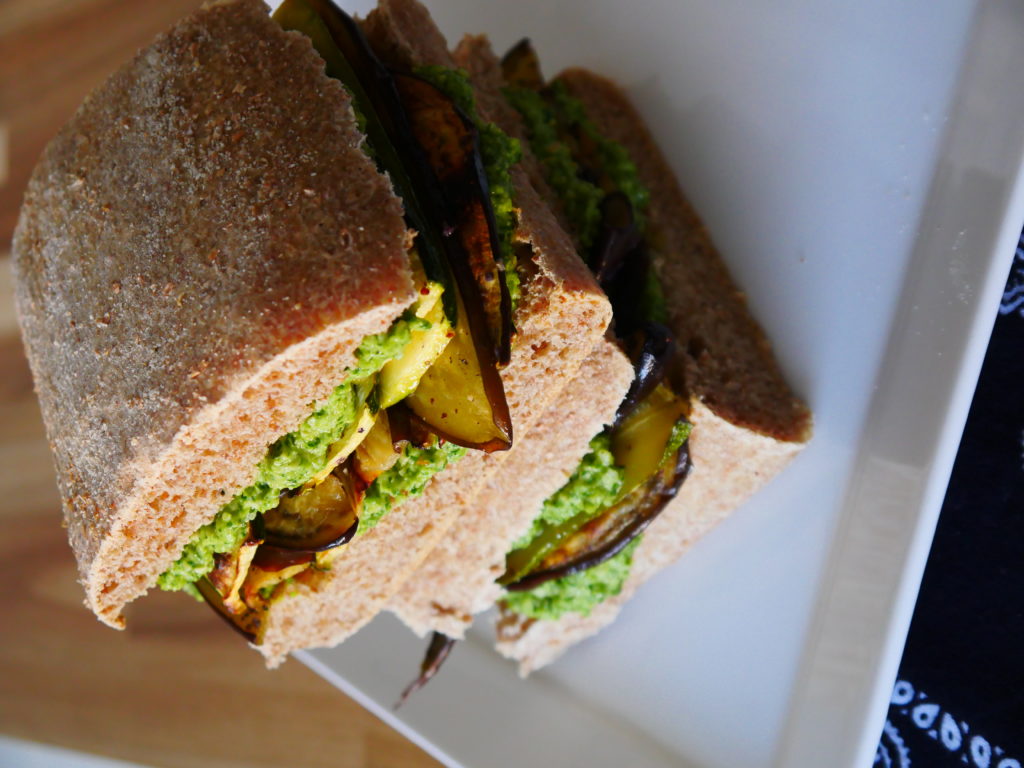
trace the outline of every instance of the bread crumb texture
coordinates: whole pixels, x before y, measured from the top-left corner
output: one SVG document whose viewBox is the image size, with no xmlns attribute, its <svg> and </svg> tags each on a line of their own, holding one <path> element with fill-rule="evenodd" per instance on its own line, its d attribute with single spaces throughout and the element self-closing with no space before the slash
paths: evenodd
<svg viewBox="0 0 1024 768">
<path fill-rule="evenodd" d="M 110 625 L 122 625 L 121 607 L 146 592 L 180 553 L 189 536 L 250 480 L 256 464 L 275 437 L 296 427 L 316 400 L 327 396 L 354 359 L 354 350 L 364 335 L 384 331 L 413 297 L 401 203 L 364 153 L 346 92 L 323 74 L 323 64 L 304 37 L 281 31 L 258 0 L 209 4 L 164 33 L 96 90 L 46 149 L 28 187 L 14 242 L 19 317 L 54 455 L 67 525 L 90 607 Z"/>
</svg>

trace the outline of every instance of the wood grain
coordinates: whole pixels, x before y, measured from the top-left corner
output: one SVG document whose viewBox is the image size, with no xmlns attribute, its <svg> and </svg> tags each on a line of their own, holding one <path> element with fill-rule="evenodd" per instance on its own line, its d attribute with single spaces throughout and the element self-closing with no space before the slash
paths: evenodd
<svg viewBox="0 0 1024 768">
<path fill-rule="evenodd" d="M 273 672 L 205 607 L 181 595 L 154 593 L 128 610 L 128 630 L 119 633 L 102 626 L 83 606 L 73 558 L 64 536 L 50 456 L 14 319 L 9 263 L 5 256 L 25 183 L 44 145 L 93 87 L 174 19 L 198 4 L 198 0 L 1 0 L 0 9 L 0 118 L 8 137 L 6 182 L 0 173 L 0 461 L 0 519 L 5 533 L 0 539 L 0 583 L 4 583 L 4 613 L 0 623 L 0 733 L 155 766 L 199 768 L 207 766 L 329 766 L 340 768 L 437 765 L 429 756 L 295 661 Z M 414 670 L 417 659 L 397 659 L 397 663 Z"/>
</svg>

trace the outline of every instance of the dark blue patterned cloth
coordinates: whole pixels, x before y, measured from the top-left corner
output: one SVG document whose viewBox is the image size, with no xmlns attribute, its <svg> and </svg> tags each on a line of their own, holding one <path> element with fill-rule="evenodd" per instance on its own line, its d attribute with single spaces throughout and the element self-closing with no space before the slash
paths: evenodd
<svg viewBox="0 0 1024 768">
<path fill-rule="evenodd" d="M 940 517 L 874 766 L 913 768 L 965 766 L 972 768 L 1020 768 L 1024 763 L 1024 238 L 1022 234 L 986 355 Z"/>
</svg>

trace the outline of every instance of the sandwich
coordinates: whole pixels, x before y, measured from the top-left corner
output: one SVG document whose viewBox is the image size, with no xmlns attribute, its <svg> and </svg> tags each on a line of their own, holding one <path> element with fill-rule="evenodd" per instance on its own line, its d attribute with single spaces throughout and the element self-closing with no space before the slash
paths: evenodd
<svg viewBox="0 0 1024 768">
<path fill-rule="evenodd" d="M 201 8 L 154 41 L 93 93 L 45 150 L 27 190 L 13 245 L 17 311 L 56 467 L 66 526 L 89 608 L 109 626 L 124 627 L 124 607 L 154 587 L 184 591 L 209 603 L 274 665 L 295 648 L 338 644 L 373 617 L 453 525 L 509 452 L 545 413 L 607 330 L 610 304 L 519 162 L 519 143 L 495 125 L 464 74 L 446 65 L 403 67 L 396 48 L 384 48 L 388 19 L 360 24 L 325 0 L 286 0 L 272 18 L 259 0 L 219 0 Z"/>
<path fill-rule="evenodd" d="M 497 650 L 518 662 L 523 676 L 555 659 L 570 646 L 609 624 L 641 584 L 672 562 L 779 471 L 800 451 L 812 434 L 812 415 L 785 381 L 766 338 L 643 121 L 621 89 L 605 77 L 571 68 L 551 81 L 544 80 L 534 49 L 524 40 L 499 61 L 484 37 L 467 37 L 454 56 L 475 84 L 483 102 L 503 104 L 498 125 L 523 143 L 524 166 L 612 301 L 614 347 L 607 350 L 609 365 L 632 364 L 631 382 L 610 375 L 592 357 L 580 370 L 571 390 L 592 392 L 584 420 L 558 403 L 510 453 L 503 473 L 494 475 L 450 536 L 445 538 L 391 601 L 390 608 L 418 634 L 455 639 L 462 637 L 476 613 L 498 605 Z M 425 661 L 419 684 L 436 671 L 436 653 Z M 561 443 L 555 456 L 545 449 Z"/>
</svg>

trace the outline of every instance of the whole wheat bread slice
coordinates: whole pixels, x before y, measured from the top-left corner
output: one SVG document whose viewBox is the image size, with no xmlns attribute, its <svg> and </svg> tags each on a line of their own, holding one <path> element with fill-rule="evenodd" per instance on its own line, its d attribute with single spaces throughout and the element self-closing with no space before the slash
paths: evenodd
<svg viewBox="0 0 1024 768">
<path fill-rule="evenodd" d="M 145 593 L 176 558 L 191 535 L 252 478 L 253 469 L 276 437 L 297 427 L 315 401 L 326 397 L 353 363 L 355 347 L 366 334 L 383 331 L 414 297 L 401 204 L 364 152 L 346 91 L 323 73 L 323 64 L 304 37 L 283 32 L 257 0 L 203 7 L 157 39 L 94 91 L 47 148 L 28 186 L 13 248 L 18 313 L 54 457 L 67 526 L 89 605 L 106 624 L 123 626 L 123 605 Z"/>
<path fill-rule="evenodd" d="M 393 597 L 388 607 L 419 636 L 435 630 L 460 639 L 476 613 L 489 608 L 502 593 L 494 581 L 504 570 L 504 559 L 511 543 L 527 529 L 544 500 L 564 484 L 588 449 L 589 440 L 610 422 L 632 379 L 632 365 L 614 342 L 602 340 L 593 350 L 574 379 L 564 387 L 551 408 L 527 435 L 519 437 L 500 470 L 493 473 L 479 500 L 474 498 L 459 515 L 458 521 L 419 568 Z M 452 55 L 457 65 L 469 74 L 477 95 L 477 106 L 507 133 L 520 140 L 523 150 L 522 170 L 529 176 L 531 186 L 540 187 L 544 195 L 551 195 L 527 143 L 520 117 L 499 92 L 503 84 L 500 64 L 485 36 L 465 37 Z"/>
<path fill-rule="evenodd" d="M 323 63 L 302 36 L 281 31 L 258 1 L 209 5 L 164 34 L 96 92 L 48 149 L 29 190 L 15 246 L 21 320 L 60 474 L 66 513 L 90 606 L 108 623 L 120 626 L 122 606 L 146 592 L 179 554 L 191 534 L 247 483 L 270 442 L 297 425 L 342 378 L 362 337 L 385 329 L 414 296 L 407 257 L 409 242 L 399 202 L 363 152 L 345 89 L 323 74 Z M 371 618 L 445 531 L 453 516 L 486 480 L 487 462 L 472 454 L 433 480 L 424 495 L 397 508 L 334 560 L 330 572 L 306 571 L 268 611 L 261 650 L 273 665 L 294 648 L 338 643 Z M 577 367 L 609 322 L 610 307 L 535 193 L 524 184 L 517 199 L 524 212 L 515 238 L 530 254 L 524 269 L 524 296 L 515 318 L 519 341 L 503 377 L 516 429 L 543 410 L 551 383 L 569 379 Z"/>
<path fill-rule="evenodd" d="M 571 241 L 530 183 L 523 169 L 512 169 L 519 224 L 514 240 L 521 246 L 520 270 L 525 294 L 514 316 L 516 335 L 511 362 L 501 373 L 515 428 L 515 443 L 525 440 L 530 429 L 573 375 L 607 328 L 611 315 L 610 306 L 576 253 Z M 287 650 L 300 625 L 309 645 L 329 645 L 352 633 L 382 607 L 449 530 L 509 454 L 471 454 L 433 480 L 425 496 L 407 502 L 368 533 L 348 546 L 343 559 L 350 589 L 325 590 L 321 583 L 338 578 L 335 565 L 329 573 L 309 572 L 294 594 L 307 599 L 282 599 L 275 606 L 268 621 L 262 650 L 274 659 Z M 445 40 L 422 5 L 412 0 L 383 0 L 361 25 L 378 56 L 391 66 L 407 70 L 419 65 L 455 66 Z M 422 543 L 415 558 L 407 556 L 411 539 Z M 482 100 L 478 110 L 483 120 L 493 119 Z M 402 552 L 401 568 L 396 568 L 395 552 Z"/>
<path fill-rule="evenodd" d="M 564 485 L 587 451 L 590 440 L 612 419 L 632 380 L 633 368 L 616 344 L 602 340 L 582 365 L 576 377 L 564 388 L 563 393 L 524 439 L 519 439 L 499 471 L 494 473 L 478 498 L 472 499 L 458 517 L 458 521 L 391 600 L 388 608 L 419 636 L 435 630 L 453 638 L 462 638 L 474 615 L 491 607 L 503 591 L 494 581 L 505 571 L 505 558 L 512 542 L 527 530 L 545 500 Z"/>
<path fill-rule="evenodd" d="M 497 650 L 518 662 L 523 676 L 559 657 L 568 647 L 610 623 L 642 583 L 673 561 L 779 471 L 801 450 L 811 433 L 811 414 L 786 384 L 763 332 L 747 310 L 745 298 L 733 281 L 700 220 L 683 195 L 674 174 L 625 94 L 612 81 L 576 68 L 557 78 L 582 102 L 601 133 L 625 146 L 651 196 L 648 238 L 655 253 L 655 266 L 665 290 L 672 328 L 680 348 L 672 383 L 690 399 L 692 428 L 690 447 L 694 468 L 676 498 L 649 527 L 637 551 L 623 592 L 599 605 L 590 615 L 568 614 L 556 621 L 538 621 L 507 613 L 499 618 Z"/>
<path fill-rule="evenodd" d="M 350 543 L 328 572 L 305 571 L 289 594 L 277 601 L 269 614 L 261 650 L 274 664 L 293 648 L 336 644 L 354 632 L 376 614 L 410 577 L 481 490 L 508 453 L 484 454 L 474 451 L 433 479 L 423 497 L 409 500 L 385 517 L 374 529 Z M 513 169 L 513 182 L 519 222 L 514 239 L 523 255 L 519 262 L 524 294 L 514 315 L 516 337 L 509 365 L 501 372 L 517 440 L 521 441 L 555 395 L 577 371 L 586 354 L 606 330 L 612 310 L 585 266 L 580 262 L 568 237 L 529 183 L 522 169 Z M 454 66 L 445 40 L 424 7 L 414 0 L 385 0 L 360 24 L 376 53 L 387 65 L 405 70 L 420 65 Z M 482 104 L 480 118 L 491 119 Z"/>
</svg>

